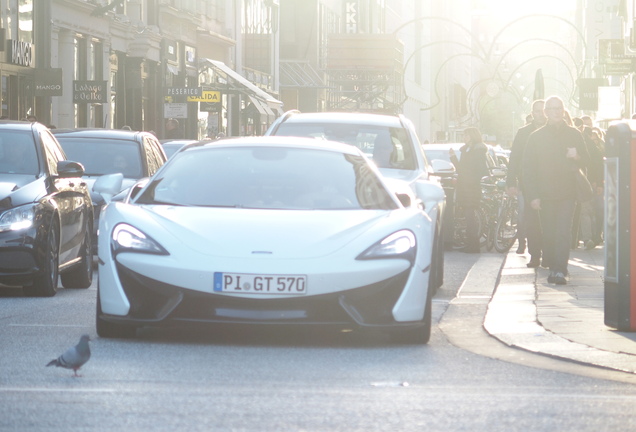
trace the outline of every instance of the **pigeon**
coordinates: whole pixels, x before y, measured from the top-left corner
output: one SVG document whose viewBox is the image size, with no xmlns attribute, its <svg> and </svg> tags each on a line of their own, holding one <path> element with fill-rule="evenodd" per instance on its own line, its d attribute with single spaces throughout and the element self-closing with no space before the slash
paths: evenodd
<svg viewBox="0 0 636 432">
<path fill-rule="evenodd" d="M 91 354 L 89 345 L 90 337 L 86 334 L 81 336 L 79 343 L 73 347 L 70 348 L 56 359 L 50 361 L 46 366 L 54 366 L 72 369 L 75 377 L 80 377 L 77 372 L 90 358 Z"/>
</svg>

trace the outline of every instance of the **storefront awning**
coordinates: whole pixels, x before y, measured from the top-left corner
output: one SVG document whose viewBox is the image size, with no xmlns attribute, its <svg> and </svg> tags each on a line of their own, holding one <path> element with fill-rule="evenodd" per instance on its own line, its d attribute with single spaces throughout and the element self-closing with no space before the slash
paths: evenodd
<svg viewBox="0 0 636 432">
<path fill-rule="evenodd" d="M 290 88 L 327 88 L 321 75 L 309 62 L 297 61 L 280 61 L 280 86 Z"/>
<path fill-rule="evenodd" d="M 224 63 L 220 61 L 209 59 L 204 59 L 205 63 L 219 72 L 223 74 L 236 85 L 243 88 L 254 104 L 259 106 L 273 118 L 283 113 L 282 102 L 255 85 L 237 72 L 232 69 Z"/>
<path fill-rule="evenodd" d="M 258 112 L 262 115 L 266 116 L 269 114 L 264 110 L 264 105 L 251 95 L 247 95 L 251 103 Z"/>
</svg>

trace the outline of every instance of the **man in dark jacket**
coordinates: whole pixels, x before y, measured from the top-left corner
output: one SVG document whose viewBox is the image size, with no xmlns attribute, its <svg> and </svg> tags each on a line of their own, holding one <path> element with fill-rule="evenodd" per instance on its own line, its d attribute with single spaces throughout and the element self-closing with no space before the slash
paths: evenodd
<svg viewBox="0 0 636 432">
<path fill-rule="evenodd" d="M 567 125 L 564 119 L 564 104 L 560 98 L 554 96 L 546 99 L 545 108 L 547 124 L 530 135 L 525 149 L 523 163 L 523 174 L 526 196 L 532 208 L 539 211 L 542 228 L 543 259 L 549 266 L 550 272 L 547 283 L 567 284 L 567 268 L 570 250 L 572 223 L 576 199 L 576 170 L 587 165 L 589 157 L 583 137 L 580 131 L 573 127 Z"/>
<path fill-rule="evenodd" d="M 517 196 L 520 201 L 518 231 L 517 235 L 519 246 L 516 253 L 524 253 L 526 242 L 531 259 L 526 265 L 532 268 L 539 267 L 541 259 L 541 228 L 538 212 L 532 208 L 527 200 L 522 175 L 523 156 L 528 139 L 532 132 L 545 125 L 546 119 L 544 112 L 545 100 L 535 100 L 532 105 L 532 121 L 518 130 L 513 142 L 510 156 L 506 183 L 508 190 L 508 194 Z"/>
</svg>

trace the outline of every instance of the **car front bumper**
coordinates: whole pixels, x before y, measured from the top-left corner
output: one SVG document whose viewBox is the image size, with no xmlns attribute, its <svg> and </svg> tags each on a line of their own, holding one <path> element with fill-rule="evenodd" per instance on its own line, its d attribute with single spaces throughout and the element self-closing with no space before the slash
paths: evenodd
<svg viewBox="0 0 636 432">
<path fill-rule="evenodd" d="M 41 262 L 36 245 L 37 227 L 16 231 L 7 231 L 0 234 L 0 283 L 8 285 L 19 285 L 31 283 L 32 278 L 40 272 L 40 268 L 37 262 Z"/>
<path fill-rule="evenodd" d="M 170 284 L 145 276 L 117 263 L 116 270 L 125 297 L 130 305 L 126 316 L 104 313 L 99 317 L 106 321 L 142 326 L 152 326 L 173 325 L 181 323 L 256 324 L 332 325 L 347 327 L 392 327 L 406 324 L 395 321 L 394 310 L 410 279 L 412 267 L 382 281 L 351 289 L 323 294 L 276 298 L 263 298 L 245 297 L 194 290 Z"/>
</svg>

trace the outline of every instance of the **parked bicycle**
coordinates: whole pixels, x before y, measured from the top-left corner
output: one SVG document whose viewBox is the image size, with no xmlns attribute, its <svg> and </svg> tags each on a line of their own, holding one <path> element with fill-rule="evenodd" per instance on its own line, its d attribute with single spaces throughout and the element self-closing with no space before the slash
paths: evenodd
<svg viewBox="0 0 636 432">
<path fill-rule="evenodd" d="M 504 181 L 500 180 L 497 185 L 502 191 L 498 207 L 497 224 L 494 236 L 494 247 L 497 252 L 504 253 L 508 251 L 513 244 L 517 236 L 518 210 L 518 202 L 517 197 L 508 195 L 505 191 L 506 186 Z"/>
<path fill-rule="evenodd" d="M 493 247 L 500 253 L 506 252 L 512 245 L 516 237 L 517 227 L 517 207 L 516 198 L 508 196 L 505 191 L 505 170 L 496 168 L 491 170 L 491 175 L 482 179 L 482 198 L 480 206 L 476 211 L 480 244 L 480 248 L 484 248 L 489 252 Z M 466 242 L 466 222 L 465 217 L 461 216 L 462 212 L 456 212 L 453 234 L 453 249 L 460 249 L 464 247 Z"/>
</svg>

